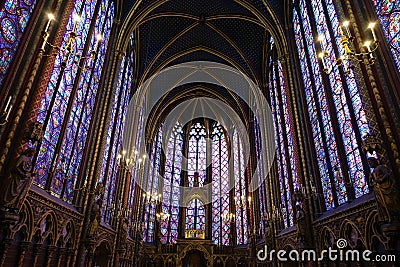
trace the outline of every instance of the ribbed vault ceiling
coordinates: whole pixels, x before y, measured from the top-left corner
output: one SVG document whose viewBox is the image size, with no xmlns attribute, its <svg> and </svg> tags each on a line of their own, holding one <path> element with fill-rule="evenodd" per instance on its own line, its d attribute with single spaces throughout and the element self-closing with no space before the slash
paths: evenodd
<svg viewBox="0 0 400 267">
<path fill-rule="evenodd" d="M 122 11 L 123 23 L 125 31 L 133 32 L 135 39 L 135 50 L 136 64 L 134 81 L 137 81 L 136 87 L 162 69 L 179 63 L 197 61 L 211 61 L 226 64 L 242 71 L 255 82 L 259 85 L 263 84 L 263 64 L 270 34 L 270 30 L 274 28 L 273 23 L 279 23 L 276 18 L 283 18 L 281 5 L 279 0 L 270 1 L 266 4 L 258 0 L 247 1 L 241 0 L 175 0 L 153 1 L 124 1 Z M 127 32 L 124 37 L 128 37 Z"/>
</svg>

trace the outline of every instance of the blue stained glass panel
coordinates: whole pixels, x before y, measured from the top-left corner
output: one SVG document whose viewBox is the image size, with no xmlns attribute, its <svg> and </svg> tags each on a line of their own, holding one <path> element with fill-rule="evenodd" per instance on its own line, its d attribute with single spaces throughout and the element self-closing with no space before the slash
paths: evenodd
<svg viewBox="0 0 400 267">
<path fill-rule="evenodd" d="M 397 0 L 371 0 L 375 8 L 378 19 L 383 31 L 391 51 L 393 58 L 398 69 L 400 72 L 400 2 Z"/>
<path fill-rule="evenodd" d="M 57 56 L 55 64 L 45 96 L 42 101 L 38 117 L 39 121 L 46 124 L 46 129 L 36 165 L 39 174 L 34 181 L 43 188 L 48 177 L 49 165 L 54 156 L 56 160 L 54 167 L 56 173 L 53 180 L 52 189 L 53 194 L 71 202 L 73 196 L 75 184 L 85 146 L 93 109 L 96 97 L 99 80 L 103 65 L 114 13 L 113 3 L 106 3 L 99 11 L 95 25 L 95 31 L 88 37 L 88 31 L 94 14 L 96 1 L 86 1 L 83 6 L 82 1 L 77 1 L 72 14 L 79 14 L 82 7 L 82 20 L 77 27 L 77 38 L 74 47 L 77 54 L 68 57 L 67 66 L 62 74 L 60 88 L 55 88 L 61 72 L 60 64 L 63 60 L 65 51 L 60 51 Z M 86 59 L 85 63 L 90 68 L 82 70 L 81 75 L 77 78 L 78 68 L 74 62 L 82 52 L 86 41 L 90 44 L 89 50 L 95 47 L 96 40 L 95 35 L 103 31 L 103 40 L 99 45 L 96 57 L 91 59 Z M 74 24 L 71 13 L 61 47 L 65 47 Z M 63 138 L 60 152 L 54 155 L 54 150 L 59 138 Z M 61 136 L 61 128 L 64 123 L 68 124 L 65 133 Z M 73 86 L 77 86 L 76 94 L 71 96 Z M 72 105 L 70 114 L 66 114 L 68 105 Z M 55 103 L 50 106 L 52 97 Z"/>
<path fill-rule="evenodd" d="M 17 50 L 19 44 L 22 38 L 26 28 L 27 24 L 36 4 L 36 0 L 29 1 L 11 0 L 3 1 L 0 7 L 0 86 L 4 78 L 12 60 L 13 56 Z"/>
</svg>

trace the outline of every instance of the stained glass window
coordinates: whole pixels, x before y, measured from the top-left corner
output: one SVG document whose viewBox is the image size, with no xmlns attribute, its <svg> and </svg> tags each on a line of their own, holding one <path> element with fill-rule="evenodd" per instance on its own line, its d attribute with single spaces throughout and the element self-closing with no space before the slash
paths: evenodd
<svg viewBox="0 0 400 267">
<path fill-rule="evenodd" d="M 81 162 L 92 117 L 94 105 L 111 29 L 114 13 L 114 5 L 112 1 L 102 1 L 102 5 L 98 5 L 96 10 L 96 0 L 88 0 L 84 1 L 76 1 L 75 7 L 69 19 L 63 39 L 62 48 L 65 48 L 75 23 L 77 23 L 77 36 L 74 45 L 75 53 L 69 54 L 63 49 L 58 53 L 47 89 L 39 110 L 38 120 L 44 124 L 46 130 L 39 151 L 36 167 L 38 174 L 35 178 L 35 184 L 50 190 L 55 195 L 71 203 Z M 89 58 L 91 49 L 97 49 L 97 53 L 94 58 Z M 97 45 L 96 35 L 102 34 L 103 40 Z M 77 22 L 72 18 L 77 14 L 81 16 L 81 20 Z M 61 65 L 66 60 L 65 70 Z"/>
<path fill-rule="evenodd" d="M 0 86 L 4 78 L 7 70 L 17 49 L 27 25 L 30 17 L 34 9 L 37 0 L 7 0 L 2 2 L 0 9 L 0 78 Z"/>
<path fill-rule="evenodd" d="M 397 0 L 371 0 L 375 8 L 378 18 L 387 41 L 398 69 L 400 72 L 400 2 Z"/>
<path fill-rule="evenodd" d="M 156 214 L 156 210 L 157 202 L 162 196 L 159 189 L 160 175 L 161 156 L 162 146 L 162 125 L 161 125 L 154 139 L 150 161 L 147 181 L 145 191 L 146 193 L 145 198 L 144 219 L 143 217 L 145 231 L 143 237 L 143 241 L 148 242 L 154 242 L 155 232 Z"/>
<path fill-rule="evenodd" d="M 133 62 L 132 55 L 130 58 L 124 56 L 122 60 L 116 88 L 114 93 L 109 124 L 107 128 L 107 137 L 103 156 L 103 160 L 100 172 L 100 176 L 99 183 L 105 184 L 105 193 L 102 212 L 103 220 L 108 223 L 110 223 L 111 215 L 113 209 L 112 205 L 114 201 L 115 191 L 119 160 L 118 155 L 122 153 L 122 137 L 124 129 L 124 122 L 130 97 L 131 81 L 133 66 Z M 129 202 L 129 206 L 133 204 L 133 187 L 135 183 L 131 181 L 131 193 Z M 140 136 L 140 130 L 138 136 Z"/>
<path fill-rule="evenodd" d="M 235 185 L 234 195 L 235 209 L 236 233 L 236 244 L 239 245 L 248 244 L 248 227 L 247 204 L 248 206 L 247 198 L 245 170 L 246 163 L 244 157 L 244 152 L 243 144 L 237 131 L 238 130 L 234 130 L 233 137 L 232 147 L 233 153 L 233 173 Z"/>
<path fill-rule="evenodd" d="M 368 193 L 368 187 L 366 183 L 364 166 L 360 148 L 362 138 L 369 132 L 369 128 L 358 86 L 352 69 L 348 75 L 341 73 L 338 67 L 331 64 L 335 59 L 335 53 L 342 53 L 341 48 L 333 45 L 340 43 L 341 37 L 339 33 L 339 22 L 335 6 L 331 0 L 321 1 L 314 0 L 310 2 L 299 0 L 299 6 L 293 9 L 293 19 L 296 43 L 300 60 L 304 87 L 313 138 L 323 193 L 327 210 L 347 202 L 349 193 L 345 186 L 345 179 L 349 180 L 352 186 L 352 193 L 356 198 Z M 322 33 L 324 37 L 320 49 L 328 53 L 327 67 L 333 71 L 328 75 L 328 82 L 324 83 L 322 79 L 322 73 L 316 56 L 317 52 L 313 37 Z"/>
<path fill-rule="evenodd" d="M 292 123 L 288 111 L 287 92 L 282 71 L 282 66 L 280 61 L 278 60 L 277 64 L 272 66 L 270 74 L 271 108 L 276 131 L 275 140 L 277 148 L 276 158 L 277 158 L 278 173 L 281 196 L 280 208 L 282 212 L 285 227 L 290 227 L 294 224 L 292 199 L 291 195 L 294 190 L 298 188 L 298 184 L 296 180 L 297 176 L 297 168 L 293 150 L 294 146 L 293 141 L 293 134 Z"/>
<path fill-rule="evenodd" d="M 207 157 L 207 145 L 206 140 L 207 134 L 205 126 L 200 121 L 192 125 L 189 132 L 188 151 L 188 165 L 187 169 L 188 173 L 188 187 L 203 187 L 206 179 L 206 171 L 207 165 L 206 161 Z M 206 221 L 205 214 L 205 208 L 203 202 L 198 199 L 194 199 L 189 203 L 187 204 L 186 215 L 186 230 L 205 230 L 205 225 Z"/>
<path fill-rule="evenodd" d="M 206 166 L 207 168 L 206 160 L 207 156 L 206 133 L 206 129 L 202 123 L 198 122 L 193 125 L 189 133 L 189 139 L 188 162 L 188 175 L 189 187 L 193 187 L 195 180 L 195 173 L 198 172 L 198 185 L 199 187 L 203 186 L 206 178 Z"/>
<path fill-rule="evenodd" d="M 230 225 L 229 193 L 230 186 L 229 181 L 228 146 L 223 127 L 219 124 L 214 124 L 211 137 L 212 139 L 212 214 L 212 237 L 214 244 L 229 245 Z"/>
<path fill-rule="evenodd" d="M 260 236 L 264 236 L 265 220 L 265 216 L 268 211 L 267 207 L 266 184 L 266 175 L 267 175 L 264 171 L 262 167 L 261 162 L 263 162 L 263 158 L 261 142 L 261 133 L 256 117 L 254 121 L 255 139 L 255 150 L 257 162 L 257 167 L 260 177 L 260 183 L 259 181 L 260 186 L 258 190 L 259 204 L 259 215 L 261 219 L 259 225 L 256 224 L 257 229 Z"/>
<path fill-rule="evenodd" d="M 162 210 L 163 214 L 168 214 L 167 218 L 163 219 L 160 224 L 161 232 L 161 237 L 160 239 L 163 244 L 168 243 L 176 243 L 178 236 L 179 210 L 180 186 L 182 163 L 182 156 L 183 141 L 182 128 L 178 123 L 174 128 L 168 141 L 165 166 L 164 179 Z"/>
<path fill-rule="evenodd" d="M 187 207 L 186 210 L 186 230 L 200 230 L 205 231 L 206 223 L 205 207 L 202 201 L 198 199 L 194 199 L 189 202 Z"/>
</svg>

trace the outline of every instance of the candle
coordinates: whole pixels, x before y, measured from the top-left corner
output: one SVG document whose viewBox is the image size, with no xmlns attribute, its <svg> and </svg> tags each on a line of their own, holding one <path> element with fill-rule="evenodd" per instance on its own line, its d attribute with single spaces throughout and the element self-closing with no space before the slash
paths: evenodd
<svg viewBox="0 0 400 267">
<path fill-rule="evenodd" d="M 48 14 L 48 19 L 49 19 L 47 23 L 45 28 L 45 32 L 47 33 L 51 24 L 52 20 L 56 19 L 55 18 L 53 14 L 51 13 Z"/>
<path fill-rule="evenodd" d="M 8 100 L 4 109 L 5 114 L 6 113 L 12 98 L 12 96 L 9 96 Z"/>
<path fill-rule="evenodd" d="M 324 70 L 328 69 L 326 68 L 325 59 L 325 54 L 326 53 L 322 52 L 319 54 L 319 58 L 321 59 Z"/>
<path fill-rule="evenodd" d="M 79 24 L 79 23 L 81 20 L 80 16 L 78 14 L 74 14 L 73 16 L 74 26 L 72 32 L 75 32 L 77 27 Z"/>
<path fill-rule="evenodd" d="M 349 31 L 349 26 L 350 22 L 346 20 L 346 21 L 343 22 L 343 27 L 345 30 L 348 38 L 349 37 L 350 39 L 351 35 L 350 30 Z"/>
<path fill-rule="evenodd" d="M 12 103 L 9 107 L 8 111 L 5 112 L 7 112 L 6 116 L 5 121 L 9 121 L 8 120 L 12 107 Z"/>
<path fill-rule="evenodd" d="M 369 22 L 368 28 L 371 29 L 372 34 L 374 42 L 375 41 L 377 40 L 374 30 L 374 28 L 376 23 L 372 22 L 370 24 Z"/>
<path fill-rule="evenodd" d="M 97 51 L 99 44 L 102 40 L 103 38 L 102 33 L 101 35 L 100 33 L 96 35 L 96 42 L 93 50 L 96 51 Z"/>
<path fill-rule="evenodd" d="M 369 54 L 371 58 L 373 57 L 372 52 L 370 47 L 371 43 L 371 41 L 366 41 L 364 44 L 365 48 L 366 47 Z"/>
</svg>

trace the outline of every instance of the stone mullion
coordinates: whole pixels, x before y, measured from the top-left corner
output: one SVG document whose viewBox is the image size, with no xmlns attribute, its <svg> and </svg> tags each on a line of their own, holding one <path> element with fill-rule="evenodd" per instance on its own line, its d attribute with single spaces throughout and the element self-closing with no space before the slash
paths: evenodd
<svg viewBox="0 0 400 267">
<path fill-rule="evenodd" d="M 272 173 L 275 171 L 275 156 L 272 162 L 267 162 L 270 166 L 270 171 L 266 176 L 264 181 L 265 185 L 265 191 L 264 189 L 265 194 L 264 201 L 265 209 L 267 213 L 273 214 L 274 210 L 271 207 L 275 206 L 274 193 L 274 188 L 271 177 L 278 177 Z M 264 90 L 263 90 L 269 104 L 271 106 L 271 91 L 267 89 L 269 89 L 269 85 L 272 81 L 269 79 L 273 76 L 270 76 L 270 72 L 273 71 L 273 63 L 270 64 L 269 59 L 273 56 L 269 52 L 264 60 L 269 63 L 266 64 L 265 77 Z M 275 235 L 277 227 L 276 227 L 275 223 L 270 223 L 270 227 L 272 227 L 272 233 Z M 271 51 L 270 43 L 268 40 L 268 47 L 267 51 Z M 270 160 L 268 157 L 268 161 Z M 276 153 L 276 151 L 273 152 Z"/>
<path fill-rule="evenodd" d="M 256 218 L 255 217 L 256 212 L 255 211 L 255 191 L 254 189 L 255 185 L 252 180 L 253 180 L 253 176 L 255 167 L 257 162 L 255 150 L 256 145 L 254 136 L 255 137 L 256 133 L 254 127 L 254 115 L 250 113 L 247 123 L 249 135 L 253 137 L 249 139 L 250 148 L 254 148 L 253 153 L 250 152 L 247 168 L 246 166 L 245 168 L 246 186 L 247 190 L 246 191 L 247 195 L 245 199 L 249 224 L 248 229 L 249 233 L 248 237 L 250 238 L 251 243 L 249 243 L 250 247 L 250 257 L 254 258 L 256 253 L 255 248 L 256 243 L 255 222 Z M 248 201 L 250 196 L 252 201 Z"/>
</svg>

